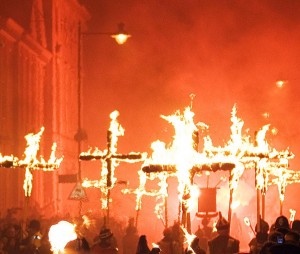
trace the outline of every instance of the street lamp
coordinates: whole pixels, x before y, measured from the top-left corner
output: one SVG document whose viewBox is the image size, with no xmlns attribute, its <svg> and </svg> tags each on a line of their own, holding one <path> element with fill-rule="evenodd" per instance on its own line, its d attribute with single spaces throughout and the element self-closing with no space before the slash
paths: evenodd
<svg viewBox="0 0 300 254">
<path fill-rule="evenodd" d="M 127 33 L 124 27 L 125 27 L 124 23 L 119 23 L 118 26 L 117 32 L 113 33 L 101 32 L 81 32 L 81 29 L 79 25 L 79 34 L 80 38 L 78 39 L 81 39 L 82 36 L 89 35 L 107 35 L 114 39 L 117 43 L 117 44 L 121 45 L 125 43 L 131 36 L 131 35 Z M 80 40 L 79 41 L 80 44 Z"/>
<path fill-rule="evenodd" d="M 118 26 L 118 30 L 116 34 L 112 34 L 111 37 L 114 38 L 116 42 L 120 45 L 124 44 L 131 35 L 130 35 L 125 31 L 124 27 L 124 23 L 119 23 Z"/>
<path fill-rule="evenodd" d="M 125 31 L 124 27 L 124 23 L 120 23 L 118 24 L 118 28 L 116 33 L 94 32 L 82 32 L 81 29 L 81 23 L 79 23 L 78 26 L 78 49 L 77 68 L 78 90 L 78 130 L 74 137 L 74 138 L 78 143 L 78 166 L 77 181 L 81 183 L 81 164 L 79 158 L 81 151 L 81 141 L 87 139 L 87 135 L 85 131 L 82 129 L 81 118 L 81 113 L 82 107 L 81 109 L 82 100 L 81 96 L 82 90 L 81 76 L 81 72 L 82 66 L 81 68 L 82 54 L 82 37 L 84 36 L 95 35 L 105 35 L 109 36 L 114 39 L 117 43 L 119 45 L 126 43 L 127 39 L 132 36 Z M 81 210 L 81 205 L 80 208 Z"/>
</svg>

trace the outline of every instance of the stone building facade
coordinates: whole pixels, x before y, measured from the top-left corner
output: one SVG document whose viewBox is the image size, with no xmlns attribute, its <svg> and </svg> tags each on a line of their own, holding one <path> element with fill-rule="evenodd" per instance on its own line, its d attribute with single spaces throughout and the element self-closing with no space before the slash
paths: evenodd
<svg viewBox="0 0 300 254">
<path fill-rule="evenodd" d="M 25 135 L 29 133 L 36 133 L 44 126 L 45 130 L 42 136 L 39 154 L 48 159 L 51 151 L 52 142 L 57 142 L 57 157 L 64 157 L 58 172 L 51 172 L 33 171 L 33 188 L 29 203 L 31 213 L 37 212 L 43 215 L 63 214 L 75 209 L 69 209 L 77 206 L 76 202 L 67 199 L 75 183 L 58 183 L 59 175 L 68 174 L 77 174 L 79 166 L 78 159 L 78 143 L 74 138 L 80 125 L 79 112 L 80 108 L 78 101 L 80 90 L 78 79 L 79 67 L 79 27 L 84 28 L 89 18 L 89 14 L 84 6 L 77 0 L 2 0 L 0 4 L 0 104 L 0 154 L 5 155 L 13 155 L 19 158 L 23 158 L 26 145 Z M 1 216 L 5 216 L 8 208 L 24 208 L 25 199 L 23 189 L 24 169 L 18 168 L 0 168 L 0 208 Z"/>
</svg>

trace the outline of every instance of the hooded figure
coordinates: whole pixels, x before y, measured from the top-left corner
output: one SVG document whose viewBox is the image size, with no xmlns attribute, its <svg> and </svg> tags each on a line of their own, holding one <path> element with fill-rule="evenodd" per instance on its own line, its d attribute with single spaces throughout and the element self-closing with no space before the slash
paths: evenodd
<svg viewBox="0 0 300 254">
<path fill-rule="evenodd" d="M 126 234 L 123 236 L 122 241 L 123 250 L 123 254 L 133 254 L 136 250 L 136 246 L 138 245 L 139 237 L 138 232 L 137 234 L 137 229 L 134 225 L 134 219 L 132 218 L 130 218 L 128 227 L 126 229 Z"/>
<path fill-rule="evenodd" d="M 109 229 L 104 226 L 101 230 L 97 241 L 95 242 L 93 247 L 91 249 L 91 253 L 98 254 L 117 254 L 118 252 L 117 243 L 116 239 L 110 229 Z"/>
<path fill-rule="evenodd" d="M 259 222 L 260 227 L 258 229 L 258 225 L 255 226 L 255 230 L 256 234 L 254 238 L 250 241 L 249 245 L 250 249 L 250 254 L 256 254 L 260 253 L 260 251 L 265 243 L 268 241 L 269 231 L 269 224 L 265 221 L 262 219 L 260 219 L 260 224 Z"/>
<path fill-rule="evenodd" d="M 146 235 L 141 235 L 139 238 L 137 247 L 136 254 L 148 254 L 150 253 L 150 249 L 149 249 L 147 240 Z"/>
<path fill-rule="evenodd" d="M 274 230 L 278 231 L 284 234 L 285 235 L 290 229 L 290 227 L 288 219 L 284 216 L 278 216 L 276 220 L 274 226 Z"/>
<path fill-rule="evenodd" d="M 215 238 L 208 242 L 209 248 L 209 253 L 212 254 L 231 254 L 238 253 L 239 251 L 239 240 L 235 239 L 229 235 L 230 225 L 226 219 L 222 216 L 221 212 L 219 212 L 219 218 L 216 227 L 218 235 Z"/>
</svg>

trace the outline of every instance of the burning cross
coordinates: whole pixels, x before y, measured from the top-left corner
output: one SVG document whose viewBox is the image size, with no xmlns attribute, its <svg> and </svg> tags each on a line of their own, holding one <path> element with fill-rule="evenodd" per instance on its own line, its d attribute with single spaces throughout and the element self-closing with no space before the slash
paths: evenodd
<svg viewBox="0 0 300 254">
<path fill-rule="evenodd" d="M 32 182 L 33 178 L 32 171 L 34 170 L 53 171 L 59 167 L 61 162 L 62 162 L 63 158 L 56 158 L 55 154 L 56 150 L 56 143 L 53 143 L 52 147 L 52 151 L 49 160 L 46 162 L 42 156 L 39 161 L 37 158 L 37 154 L 39 150 L 40 139 L 44 130 L 43 126 L 40 131 L 36 134 L 31 133 L 26 135 L 25 138 L 27 142 L 27 145 L 24 153 L 25 157 L 22 161 L 17 158 L 12 156 L 4 156 L 3 158 L 0 153 L 0 165 L 9 168 L 19 168 L 17 167 L 25 168 L 25 175 L 23 187 L 25 194 L 25 204 L 23 217 L 23 225 L 22 223 L 23 232 L 25 232 L 26 223 L 27 219 L 27 214 L 29 199 L 31 195 L 32 187 Z"/>
<path fill-rule="evenodd" d="M 191 231 L 190 212 L 198 187 L 193 184 L 194 175 L 203 171 L 232 170 L 236 165 L 229 160 L 220 161 L 208 158 L 205 154 L 201 154 L 197 152 L 198 138 L 198 127 L 194 124 L 193 119 L 194 114 L 188 106 L 182 115 L 179 111 L 170 116 L 161 116 L 175 127 L 175 133 L 173 141 L 170 147 L 167 147 L 165 143 L 158 141 L 152 143 L 153 152 L 151 158 L 147 159 L 143 165 L 142 170 L 150 179 L 159 178 L 160 180 L 160 190 L 155 192 L 154 190 L 146 192 L 143 187 L 135 190 L 127 190 L 127 193 L 133 193 L 137 195 L 137 202 L 138 200 L 140 203 L 141 195 L 158 196 L 162 197 L 164 200 L 167 196 L 167 178 L 173 176 L 177 177 L 178 181 L 178 185 L 180 206 L 179 218 L 181 214 L 181 225 L 187 228 L 189 232 Z M 164 209 L 168 209 L 166 205 Z M 167 222 L 167 214 L 165 219 Z"/>
<path fill-rule="evenodd" d="M 117 181 L 114 174 L 116 168 L 121 161 L 132 163 L 138 162 L 144 160 L 146 155 L 141 153 L 136 153 L 132 152 L 128 154 L 117 154 L 117 147 L 118 137 L 124 135 L 124 130 L 117 120 L 119 113 L 118 111 L 115 111 L 110 114 L 111 119 L 110 126 L 107 132 L 107 148 L 102 152 L 96 148 L 92 153 L 90 149 L 88 152 L 84 152 L 80 154 L 80 159 L 88 161 L 93 160 L 101 160 L 102 163 L 101 176 L 100 180 L 90 180 L 84 179 L 82 185 L 82 186 L 86 188 L 91 187 L 100 188 L 103 195 L 102 202 L 102 209 L 107 210 L 107 221 L 109 218 L 109 213 L 110 191 L 114 186 Z"/>
<path fill-rule="evenodd" d="M 25 193 L 25 197 L 30 197 L 32 190 L 32 181 L 33 179 L 32 170 L 52 171 L 58 168 L 63 158 L 59 159 L 55 157 L 56 147 L 56 143 L 53 143 L 52 147 L 52 151 L 49 160 L 46 162 L 42 156 L 39 161 L 37 158 L 37 155 L 39 148 L 40 139 L 44 130 L 43 126 L 40 131 L 36 134 L 31 133 L 26 135 L 25 138 L 27 142 L 27 146 L 24 153 L 25 157 L 22 161 L 17 158 L 12 156 L 6 156 L 2 157 L 0 154 L 0 166 L 2 166 L 10 168 L 14 168 L 18 167 L 25 168 L 25 175 L 23 187 Z"/>
</svg>

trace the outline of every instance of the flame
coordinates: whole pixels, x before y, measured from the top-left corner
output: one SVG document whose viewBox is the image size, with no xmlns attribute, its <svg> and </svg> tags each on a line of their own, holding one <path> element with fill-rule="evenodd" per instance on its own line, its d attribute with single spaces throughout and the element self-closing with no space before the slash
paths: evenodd
<svg viewBox="0 0 300 254">
<path fill-rule="evenodd" d="M 83 215 L 82 217 L 83 221 L 83 226 L 86 226 L 88 228 L 92 225 L 92 221 L 90 219 L 87 215 Z"/>
<path fill-rule="evenodd" d="M 63 253 L 64 253 L 64 249 L 67 243 L 77 238 L 77 235 L 75 231 L 75 225 L 72 224 L 66 221 L 60 221 L 59 223 L 51 226 L 48 234 L 49 236 L 49 240 L 51 244 L 51 250 L 52 250 L 54 254 Z"/>
<path fill-rule="evenodd" d="M 292 209 L 289 209 L 290 215 L 290 219 L 289 219 L 291 223 L 294 222 L 295 217 L 296 213 L 296 210 Z"/>
<path fill-rule="evenodd" d="M 276 86 L 279 88 L 283 88 L 283 86 L 287 84 L 287 81 L 283 80 L 279 80 L 277 81 L 276 82 Z"/>
<path fill-rule="evenodd" d="M 239 207 L 241 203 L 239 200 L 234 201 L 231 205 L 231 209 L 233 210 Z"/>
<path fill-rule="evenodd" d="M 181 228 L 184 234 L 184 244 L 188 245 L 187 246 L 186 248 L 193 251 L 194 252 L 191 247 L 190 247 L 192 243 L 196 236 L 197 235 L 191 234 L 187 231 L 187 229 L 182 226 L 179 228 Z"/>
<path fill-rule="evenodd" d="M 9 156 L 2 156 L 1 152 L 0 154 L 0 166 L 3 167 L 9 167 L 13 166 L 14 160 L 18 159 L 16 157 L 15 159 L 13 155 Z"/>
<path fill-rule="evenodd" d="M 214 221 L 213 223 L 213 227 L 212 225 L 213 228 L 212 232 L 217 232 L 217 227 L 216 229 L 217 221 Z"/>
<path fill-rule="evenodd" d="M 265 112 L 262 114 L 263 118 L 267 119 L 270 118 L 270 113 L 269 112 Z"/>
<path fill-rule="evenodd" d="M 293 182 L 300 180 L 299 175 L 293 171 L 287 171 L 288 160 L 295 156 L 287 150 L 278 151 L 270 146 L 266 139 L 266 135 L 270 128 L 270 123 L 263 126 L 257 131 L 253 141 L 248 132 L 243 133 L 244 121 L 237 116 L 237 108 L 235 104 L 231 113 L 231 133 L 229 141 L 222 146 L 215 147 L 209 135 L 203 137 L 203 150 L 199 151 L 195 144 L 195 137 L 197 140 L 198 126 L 204 126 L 208 128 L 205 124 L 194 123 L 194 114 L 189 107 L 185 108 L 184 112 L 176 111 L 175 114 L 161 117 L 173 125 L 175 132 L 172 143 L 168 145 L 160 140 L 155 141 L 151 145 L 152 153 L 151 157 L 146 159 L 143 165 L 142 170 L 147 173 L 150 177 L 140 173 L 140 188 L 133 190 L 127 190 L 126 193 L 135 193 L 137 196 L 138 207 L 141 207 L 141 199 L 142 195 L 149 195 L 159 197 L 167 197 L 167 189 L 165 185 L 167 178 L 175 176 L 178 180 L 178 194 L 179 201 L 188 212 L 193 208 L 193 204 L 198 204 L 195 201 L 199 194 L 198 188 L 193 183 L 193 178 L 195 174 L 202 174 L 203 169 L 207 176 L 213 171 L 212 166 L 214 163 L 219 165 L 218 171 L 226 163 L 231 164 L 230 170 L 229 183 L 229 187 L 231 191 L 235 190 L 238 186 L 241 177 L 246 169 L 256 169 L 256 182 L 255 187 L 265 194 L 268 188 L 268 185 L 276 183 L 280 187 L 281 199 L 287 184 Z M 160 190 L 156 191 L 155 190 L 145 191 L 145 180 L 159 179 L 160 183 Z M 155 210 L 159 218 L 162 211 L 162 204 L 160 201 L 156 206 Z M 285 174 L 281 174 L 279 169 L 281 168 L 284 163 L 284 170 Z M 232 208 L 239 206 L 237 201 L 232 204 Z M 223 180 L 221 179 L 217 185 Z"/>
<path fill-rule="evenodd" d="M 107 134 L 107 148 L 103 152 L 96 147 L 93 152 L 91 148 L 86 152 L 82 152 L 79 159 L 90 160 L 100 159 L 102 163 L 101 171 L 101 175 L 99 180 L 95 180 L 83 179 L 82 186 L 86 188 L 92 187 L 99 188 L 102 194 L 101 199 L 101 209 L 107 210 L 111 201 L 108 197 L 109 195 L 109 191 L 116 185 L 117 179 L 115 176 L 115 168 L 119 165 L 120 161 L 123 161 L 131 163 L 142 161 L 146 158 L 147 154 L 145 153 L 130 153 L 126 155 L 117 154 L 117 145 L 119 136 L 124 136 L 125 130 L 118 121 L 119 112 L 116 110 L 110 114 L 110 125 Z"/>
<path fill-rule="evenodd" d="M 248 217 L 244 217 L 244 222 L 246 225 L 246 226 L 250 227 L 251 223 Z"/>
<path fill-rule="evenodd" d="M 32 181 L 33 179 L 32 170 L 52 171 L 58 168 L 63 159 L 64 158 L 56 158 L 55 154 L 57 145 L 54 142 L 52 146 L 52 151 L 49 159 L 47 162 L 41 155 L 40 159 L 37 159 L 37 154 L 39 150 L 40 142 L 41 137 L 44 131 L 44 127 L 42 127 L 40 131 L 36 134 L 30 133 L 25 136 L 27 143 L 26 148 L 24 152 L 25 157 L 22 161 L 17 158 L 12 156 L 4 156 L 3 158 L 0 153 L 0 164 L 9 167 L 25 167 L 25 176 L 23 186 L 24 191 L 26 197 L 31 195 L 32 189 Z"/>
</svg>

